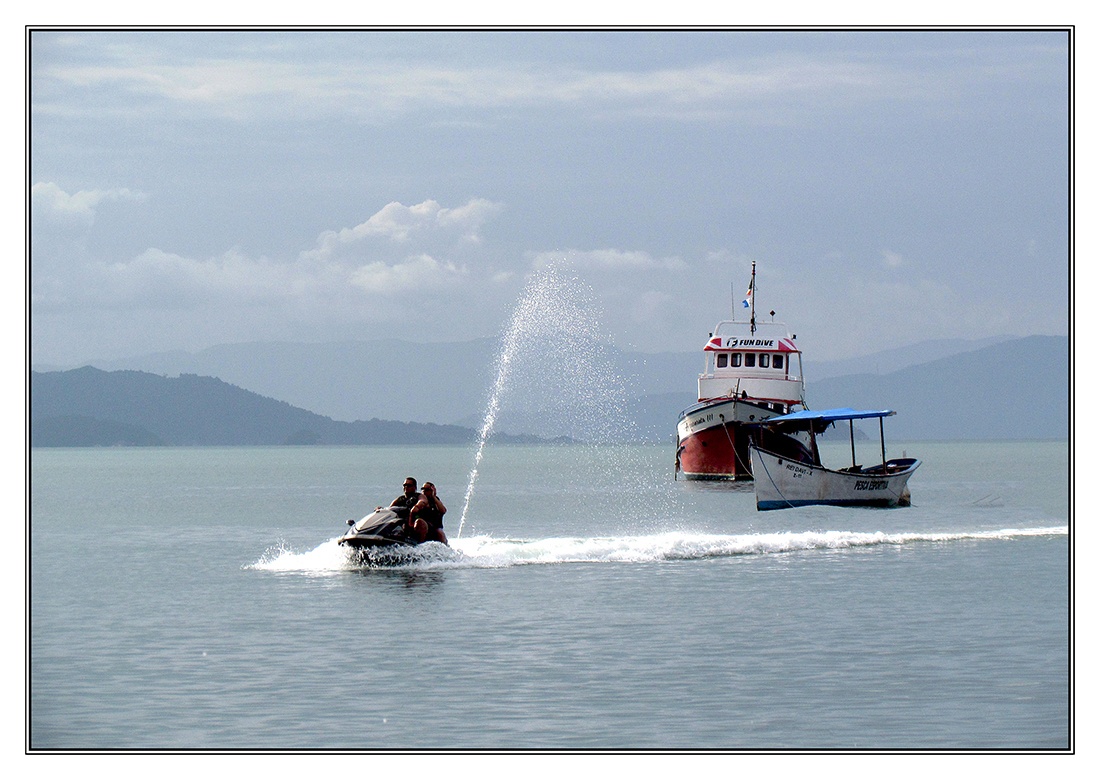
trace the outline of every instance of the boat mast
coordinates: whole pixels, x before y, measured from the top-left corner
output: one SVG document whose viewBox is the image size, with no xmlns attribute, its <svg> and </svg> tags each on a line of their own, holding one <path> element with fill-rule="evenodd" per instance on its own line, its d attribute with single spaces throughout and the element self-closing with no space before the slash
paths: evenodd
<svg viewBox="0 0 1100 780">
<path fill-rule="evenodd" d="M 754 334 L 756 329 L 755 318 L 755 287 L 756 265 L 756 261 L 752 261 L 752 267 L 749 291 L 750 313 L 750 334 Z"/>
</svg>

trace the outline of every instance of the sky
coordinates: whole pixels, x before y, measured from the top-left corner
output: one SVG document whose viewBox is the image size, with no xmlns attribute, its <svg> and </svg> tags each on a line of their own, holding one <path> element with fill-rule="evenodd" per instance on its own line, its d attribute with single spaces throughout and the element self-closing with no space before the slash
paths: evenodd
<svg viewBox="0 0 1100 780">
<path fill-rule="evenodd" d="M 707 31 L 428 32 L 336 31 L 36 31 L 29 38 L 30 343 L 32 364 L 61 366 L 239 342 L 372 340 L 457 341 L 500 335 L 532 271 L 553 263 L 592 289 L 601 329 L 620 348 L 647 352 L 700 350 L 715 323 L 743 298 L 753 261 L 757 264 L 757 312 L 788 323 L 807 357 L 816 361 L 852 357 L 927 340 L 1069 332 L 1069 40 L 1058 31 Z"/>
</svg>

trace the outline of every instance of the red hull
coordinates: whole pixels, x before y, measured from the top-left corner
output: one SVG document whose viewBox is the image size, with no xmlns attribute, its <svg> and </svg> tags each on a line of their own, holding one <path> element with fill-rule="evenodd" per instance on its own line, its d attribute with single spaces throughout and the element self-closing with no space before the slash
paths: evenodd
<svg viewBox="0 0 1100 780">
<path fill-rule="evenodd" d="M 711 404 L 693 408 L 682 415 L 678 428 L 677 468 L 687 480 L 747 480 L 753 478 L 749 450 L 750 443 L 799 462 L 814 462 L 814 454 L 795 436 L 777 432 L 754 424 L 776 414 L 778 410 L 770 409 L 764 404 L 738 400 L 722 400 Z"/>
<path fill-rule="evenodd" d="M 690 434 L 681 441 L 678 451 L 679 468 L 685 478 L 691 480 L 752 479 L 748 453 L 749 434 L 739 423 L 719 425 Z"/>
</svg>

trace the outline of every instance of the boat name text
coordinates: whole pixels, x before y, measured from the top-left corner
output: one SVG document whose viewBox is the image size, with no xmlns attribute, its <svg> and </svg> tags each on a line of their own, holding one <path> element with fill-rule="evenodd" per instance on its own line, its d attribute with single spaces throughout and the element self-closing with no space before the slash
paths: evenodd
<svg viewBox="0 0 1100 780">
<path fill-rule="evenodd" d="M 868 490 L 881 490 L 887 487 L 887 480 L 860 480 L 855 483 L 855 490 L 859 491 Z"/>
<path fill-rule="evenodd" d="M 712 421 L 714 416 L 712 412 L 704 417 L 700 417 L 691 421 L 689 424 L 689 429 L 693 429 L 699 426 L 703 425 Z"/>
<path fill-rule="evenodd" d="M 776 343 L 774 339 L 748 339 L 728 338 L 724 346 L 728 348 L 747 347 L 754 347 L 775 348 Z"/>
<path fill-rule="evenodd" d="M 792 477 L 800 479 L 805 476 L 809 475 L 811 473 L 811 469 L 790 463 L 785 463 L 785 468 L 790 472 Z"/>
</svg>

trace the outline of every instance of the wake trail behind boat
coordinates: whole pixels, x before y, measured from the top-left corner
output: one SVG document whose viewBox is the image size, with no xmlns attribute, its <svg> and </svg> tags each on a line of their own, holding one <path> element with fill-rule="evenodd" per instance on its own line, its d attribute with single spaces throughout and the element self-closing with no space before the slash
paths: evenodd
<svg viewBox="0 0 1100 780">
<path fill-rule="evenodd" d="M 883 532 L 815 531 L 725 535 L 673 531 L 653 535 L 586 538 L 580 537 L 554 537 L 542 539 L 517 539 L 476 536 L 454 541 L 450 547 L 432 543 L 404 550 L 386 563 L 398 568 L 436 569 L 504 568 L 523 565 L 581 563 L 641 563 L 819 551 L 832 551 L 880 546 L 899 546 L 920 543 L 945 543 L 970 540 L 1006 540 L 1025 537 L 1068 535 L 1068 526 L 1010 528 L 986 531 L 936 532 Z M 283 546 L 269 550 L 259 561 L 244 568 L 266 571 L 311 574 L 329 574 L 360 569 L 364 566 L 332 539 L 307 552 L 297 553 Z"/>
</svg>

